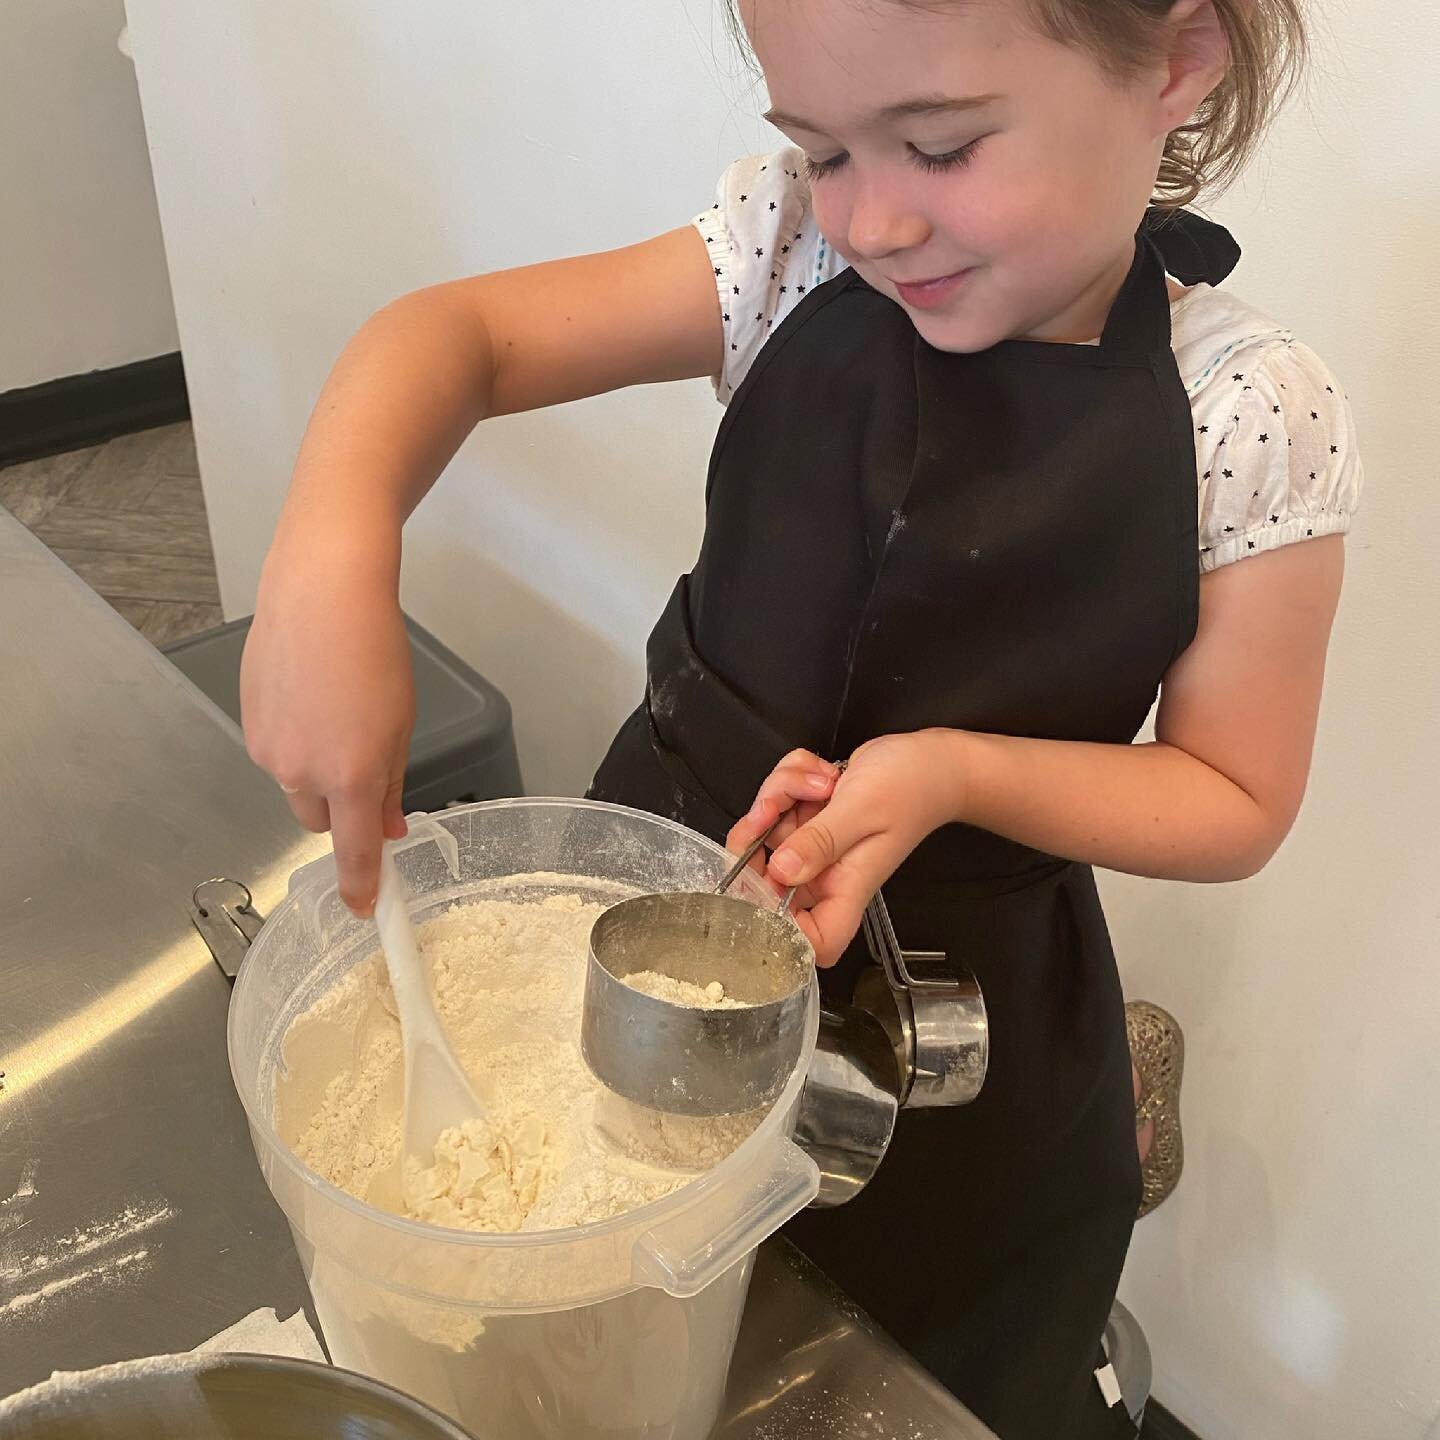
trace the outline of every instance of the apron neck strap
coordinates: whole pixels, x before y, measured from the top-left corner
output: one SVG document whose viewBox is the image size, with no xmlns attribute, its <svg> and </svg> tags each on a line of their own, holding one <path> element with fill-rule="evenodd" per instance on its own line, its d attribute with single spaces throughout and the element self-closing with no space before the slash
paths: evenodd
<svg viewBox="0 0 1440 1440">
<path fill-rule="evenodd" d="M 1171 337 L 1168 288 L 1165 279 L 1165 267 L 1156 248 L 1143 231 L 1136 236 L 1134 260 L 1120 291 L 1111 307 L 1100 342 L 1100 350 L 1146 355 L 1169 345 Z"/>
<path fill-rule="evenodd" d="M 1134 262 L 1109 315 L 1101 343 L 1102 348 L 1147 352 L 1171 344 L 1170 307 L 1166 273 L 1173 274 L 1182 284 L 1219 283 L 1232 271 L 1240 256 L 1239 246 L 1225 228 L 1186 210 L 1162 210 L 1149 208 L 1136 235 Z"/>
</svg>

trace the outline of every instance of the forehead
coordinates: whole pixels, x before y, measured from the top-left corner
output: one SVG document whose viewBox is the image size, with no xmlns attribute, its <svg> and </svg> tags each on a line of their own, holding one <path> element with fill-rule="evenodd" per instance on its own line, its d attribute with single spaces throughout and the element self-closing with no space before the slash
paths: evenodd
<svg viewBox="0 0 1440 1440">
<path fill-rule="evenodd" d="M 1023 0 L 967 0 L 911 5 L 892 0 L 739 0 L 740 13 L 776 109 L 816 120 L 836 121 L 877 111 L 897 100 L 917 95 L 965 95 L 1010 90 L 1034 74 L 1038 51 L 1047 45 L 1028 22 Z"/>
</svg>

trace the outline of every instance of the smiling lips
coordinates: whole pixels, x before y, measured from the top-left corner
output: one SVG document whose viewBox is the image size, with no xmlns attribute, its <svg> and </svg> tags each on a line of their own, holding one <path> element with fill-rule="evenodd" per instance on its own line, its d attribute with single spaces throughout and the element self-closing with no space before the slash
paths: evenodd
<svg viewBox="0 0 1440 1440">
<path fill-rule="evenodd" d="M 919 309 L 935 308 L 946 302 L 960 285 L 973 271 L 974 267 L 969 267 L 944 276 L 924 281 L 905 283 L 892 280 L 900 299 L 908 306 Z"/>
</svg>

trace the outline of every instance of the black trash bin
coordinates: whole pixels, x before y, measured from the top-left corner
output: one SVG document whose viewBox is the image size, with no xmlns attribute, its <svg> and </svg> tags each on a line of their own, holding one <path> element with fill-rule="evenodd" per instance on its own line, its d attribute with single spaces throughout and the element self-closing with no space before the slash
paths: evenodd
<svg viewBox="0 0 1440 1440">
<path fill-rule="evenodd" d="M 407 616 L 416 691 L 416 720 L 408 755 L 403 802 L 406 812 L 438 810 L 452 804 L 520 795 L 523 790 L 507 697 Z M 163 654 L 225 713 L 240 723 L 239 676 L 241 655 L 253 616 L 248 616 L 164 647 Z"/>
</svg>

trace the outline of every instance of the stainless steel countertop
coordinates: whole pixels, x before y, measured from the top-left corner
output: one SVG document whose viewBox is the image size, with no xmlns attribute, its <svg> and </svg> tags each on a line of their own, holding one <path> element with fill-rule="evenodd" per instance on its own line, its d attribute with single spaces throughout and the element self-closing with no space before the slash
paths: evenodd
<svg viewBox="0 0 1440 1440">
<path fill-rule="evenodd" d="M 309 1300 L 285 1221 L 265 1190 L 229 1075 L 224 1040 L 229 987 L 188 919 L 188 897 L 196 882 L 215 874 L 245 879 L 262 914 L 279 902 L 291 871 L 328 847 L 296 826 L 280 793 L 250 766 L 233 723 L 0 508 L 0 796 L 5 828 L 0 867 L 0 1395 L 66 1369 L 192 1347 L 256 1307 L 272 1305 L 284 1316 Z M 981 1439 L 990 1434 L 788 1246 L 774 1241 L 762 1248 L 736 1354 L 728 1413 L 718 1433 L 728 1440 L 849 1436 Z"/>
</svg>

